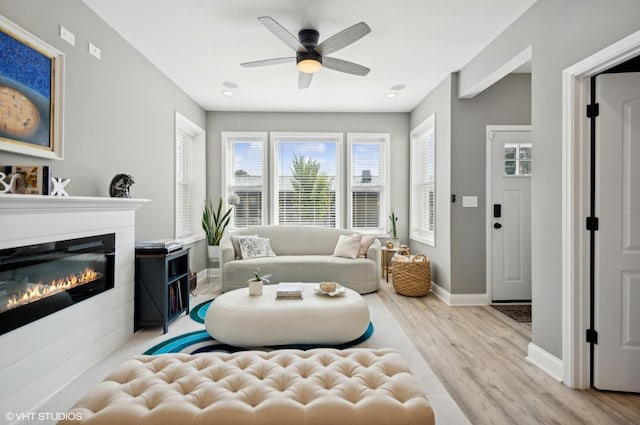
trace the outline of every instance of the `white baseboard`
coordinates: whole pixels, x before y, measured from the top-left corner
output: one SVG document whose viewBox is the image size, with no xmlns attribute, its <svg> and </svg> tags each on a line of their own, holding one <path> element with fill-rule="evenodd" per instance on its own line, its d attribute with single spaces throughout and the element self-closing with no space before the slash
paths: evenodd
<svg viewBox="0 0 640 425">
<path fill-rule="evenodd" d="M 526 359 L 531 363 L 544 371 L 558 381 L 562 383 L 563 373 L 563 362 L 559 359 L 536 345 L 532 343 L 528 343 L 528 355 Z"/>
<path fill-rule="evenodd" d="M 206 281 L 207 277 L 207 269 L 205 269 L 197 273 L 197 282 L 198 284 L 203 282 Z"/>
<path fill-rule="evenodd" d="M 485 305 L 489 305 L 488 301 L 487 294 L 452 294 L 448 291 L 440 286 L 432 282 L 431 287 L 431 291 L 448 305 L 453 306 L 464 306 Z"/>
</svg>

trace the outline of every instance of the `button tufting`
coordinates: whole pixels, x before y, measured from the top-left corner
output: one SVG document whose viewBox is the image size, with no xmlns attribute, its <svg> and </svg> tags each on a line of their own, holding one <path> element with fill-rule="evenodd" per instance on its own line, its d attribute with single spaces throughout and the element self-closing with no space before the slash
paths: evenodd
<svg viewBox="0 0 640 425">
<path fill-rule="evenodd" d="M 275 350 L 270 352 L 210 353 L 199 355 L 174 354 L 159 356 L 137 356 L 112 373 L 105 382 L 77 403 L 73 408 L 83 413 L 83 420 L 72 424 L 79 425 L 91 423 L 120 423 L 120 418 L 126 417 L 129 423 L 158 423 L 171 418 L 170 422 L 182 425 L 217 423 L 222 418 L 233 418 L 237 424 L 264 423 L 275 423 L 303 425 L 311 423 L 321 425 L 355 421 L 375 425 L 395 423 L 400 417 L 405 424 L 434 425 L 433 413 L 417 382 L 400 356 L 390 349 L 351 349 L 345 350 L 313 349 L 308 351 L 292 350 Z"/>
</svg>

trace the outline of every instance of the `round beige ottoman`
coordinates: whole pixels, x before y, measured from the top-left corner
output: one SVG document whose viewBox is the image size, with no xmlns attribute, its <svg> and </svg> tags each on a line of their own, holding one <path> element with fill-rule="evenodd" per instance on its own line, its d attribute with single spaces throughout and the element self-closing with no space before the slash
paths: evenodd
<svg viewBox="0 0 640 425">
<path fill-rule="evenodd" d="M 252 347 L 297 344 L 335 345 L 352 341 L 363 335 L 368 328 L 370 319 L 368 307 L 363 297 L 353 290 L 346 288 L 345 294 L 332 297 L 315 293 L 318 284 L 304 283 L 303 299 L 276 299 L 276 285 L 265 285 L 261 296 L 250 296 L 247 288 L 242 288 L 227 292 L 212 301 L 205 318 L 205 328 L 210 335 L 217 340 L 230 345 Z"/>
</svg>

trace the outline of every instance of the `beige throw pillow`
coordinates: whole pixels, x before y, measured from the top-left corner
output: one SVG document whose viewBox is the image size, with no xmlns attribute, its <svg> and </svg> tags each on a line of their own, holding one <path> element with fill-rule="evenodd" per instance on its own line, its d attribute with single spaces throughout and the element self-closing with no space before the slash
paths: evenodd
<svg viewBox="0 0 640 425">
<path fill-rule="evenodd" d="M 248 237 L 255 237 L 259 236 L 257 234 L 251 235 L 237 235 L 231 234 L 230 237 L 234 248 L 235 258 L 236 260 L 241 259 L 242 259 L 242 254 L 240 246 L 240 239 Z"/>
<path fill-rule="evenodd" d="M 349 258 L 356 258 L 358 254 L 362 238 L 362 235 L 356 234 L 351 235 L 340 235 L 340 236 L 334 251 L 333 256 Z"/>
<path fill-rule="evenodd" d="M 375 241 L 376 237 L 375 235 L 362 235 L 362 237 L 357 257 L 360 258 L 367 258 L 367 253 L 369 248 L 374 241 Z"/>
</svg>

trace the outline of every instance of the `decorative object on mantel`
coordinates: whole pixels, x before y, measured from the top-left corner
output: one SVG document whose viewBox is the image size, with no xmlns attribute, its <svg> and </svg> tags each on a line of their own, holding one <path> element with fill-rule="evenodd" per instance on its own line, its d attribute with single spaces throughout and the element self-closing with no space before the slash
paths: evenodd
<svg viewBox="0 0 640 425">
<path fill-rule="evenodd" d="M 20 193 L 24 193 L 24 180 L 21 174 L 9 174 L 8 176 L 4 173 L 0 172 L 0 194 Z"/>
<path fill-rule="evenodd" d="M 63 178 L 53 177 L 52 180 L 53 185 L 53 189 L 51 193 L 52 196 L 69 196 L 65 189 L 66 185 L 72 180 Z"/>
<path fill-rule="evenodd" d="M 131 187 L 135 182 L 133 176 L 124 173 L 120 173 L 115 175 L 110 184 L 109 191 L 110 197 L 123 198 L 131 198 L 131 194 L 130 191 Z"/>
<path fill-rule="evenodd" d="M 240 204 L 240 198 L 235 194 L 230 194 L 227 199 L 227 203 L 232 206 L 223 214 L 222 211 L 223 201 L 221 196 L 217 209 L 215 211 L 211 200 L 205 201 L 201 222 L 202 227 L 206 235 L 208 248 L 208 258 L 212 260 L 217 260 L 220 256 L 220 251 L 219 244 L 230 221 L 232 209 L 232 207 Z"/>
<path fill-rule="evenodd" d="M 0 193 L 29 194 L 44 195 L 49 195 L 51 190 L 51 175 L 49 166 L 27 165 L 15 165 L 13 166 L 6 166 L 2 167 L 3 171 L 1 180 L 3 181 L 2 188 Z"/>
</svg>

